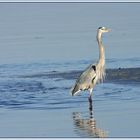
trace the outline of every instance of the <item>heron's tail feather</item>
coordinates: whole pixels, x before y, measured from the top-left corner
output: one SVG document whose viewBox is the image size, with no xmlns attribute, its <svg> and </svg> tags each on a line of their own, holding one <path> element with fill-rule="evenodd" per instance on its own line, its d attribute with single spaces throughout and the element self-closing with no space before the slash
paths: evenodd
<svg viewBox="0 0 140 140">
<path fill-rule="evenodd" d="M 74 96 L 78 93 L 80 92 L 79 86 L 77 85 L 75 85 L 71 90 L 71 95 Z"/>
</svg>

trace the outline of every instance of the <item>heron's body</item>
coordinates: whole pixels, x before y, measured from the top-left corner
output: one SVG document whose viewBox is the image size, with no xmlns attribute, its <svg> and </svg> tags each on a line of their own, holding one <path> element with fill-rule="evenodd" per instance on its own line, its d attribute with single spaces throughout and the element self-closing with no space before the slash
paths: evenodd
<svg viewBox="0 0 140 140">
<path fill-rule="evenodd" d="M 100 66 L 97 62 L 97 64 L 91 64 L 80 76 L 77 80 L 72 90 L 72 95 L 76 95 L 79 92 L 83 90 L 89 90 L 90 92 L 91 93 L 93 89 L 97 82 L 98 83 L 103 82 L 103 80 L 105 76 L 105 70 L 104 65 Z"/>
<path fill-rule="evenodd" d="M 110 30 L 104 27 L 99 27 L 97 33 L 97 40 L 99 48 L 99 59 L 96 64 L 91 64 L 80 76 L 77 80 L 71 91 L 72 95 L 75 95 L 81 91 L 85 90 L 89 90 L 90 92 L 90 98 L 91 100 L 92 91 L 96 84 L 100 82 L 103 82 L 105 75 L 105 58 L 104 49 L 101 38 L 102 38 L 102 33 L 107 32 Z"/>
</svg>

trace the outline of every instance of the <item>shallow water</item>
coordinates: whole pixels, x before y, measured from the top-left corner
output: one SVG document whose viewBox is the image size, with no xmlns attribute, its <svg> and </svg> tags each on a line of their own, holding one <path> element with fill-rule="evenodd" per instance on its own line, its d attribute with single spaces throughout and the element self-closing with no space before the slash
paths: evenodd
<svg viewBox="0 0 140 140">
<path fill-rule="evenodd" d="M 140 91 L 139 84 L 132 84 L 132 82 L 125 84 L 121 84 L 109 82 L 97 85 L 94 91 L 93 104 L 93 112 L 90 112 L 88 108 L 88 92 L 83 92 L 79 95 L 74 97 L 70 96 L 70 89 L 75 81 L 73 74 L 75 70 L 79 70 L 87 67 L 87 63 L 91 63 L 90 61 L 84 62 L 72 62 L 42 63 L 14 64 L 0 65 L 1 68 L 0 71 L 1 78 L 0 83 L 0 119 L 2 124 L 0 128 L 0 136 L 3 137 L 139 137 L 139 123 L 140 114 L 139 110 L 140 102 Z M 121 61 L 116 59 L 112 61 L 107 59 L 107 63 L 111 66 L 110 67 L 114 66 L 113 62 L 116 63 L 125 62 L 127 65 L 128 61 Z M 132 60 L 133 64 L 137 65 L 138 57 L 136 61 Z M 64 76 L 64 72 L 69 72 L 69 74 Z"/>
<path fill-rule="evenodd" d="M 71 88 L 74 83 L 77 77 L 73 77 L 76 72 L 75 69 L 79 70 L 87 67 L 87 63 L 91 64 L 89 61 L 78 64 L 80 62 L 68 63 L 64 62 L 56 63 L 41 63 L 21 64 L 15 65 L 13 64 L 1 65 L 0 73 L 1 77 L 0 86 L 0 106 L 4 108 L 17 108 L 26 109 L 24 108 L 41 109 L 71 108 L 76 107 L 78 102 L 81 103 L 88 102 L 84 99 L 87 97 L 87 94 L 83 94 L 82 96 L 76 97 L 71 97 L 69 93 Z M 97 93 L 94 95 L 96 100 L 104 100 L 104 101 L 115 98 L 119 100 L 135 98 L 140 94 L 135 92 L 140 89 L 138 88 L 139 84 L 133 84 L 133 81 L 128 81 L 126 86 L 120 84 L 110 83 L 106 83 L 96 86 L 95 92 L 101 91 L 101 93 Z M 116 63 L 120 63 L 119 59 L 113 62 Z M 111 67 L 110 61 L 106 61 Z M 132 61 L 134 65 L 134 60 L 132 60 Z M 74 68 L 71 71 L 70 68 Z M 125 61 L 122 62 L 125 63 Z M 135 93 L 131 94 L 133 92 Z"/>
</svg>

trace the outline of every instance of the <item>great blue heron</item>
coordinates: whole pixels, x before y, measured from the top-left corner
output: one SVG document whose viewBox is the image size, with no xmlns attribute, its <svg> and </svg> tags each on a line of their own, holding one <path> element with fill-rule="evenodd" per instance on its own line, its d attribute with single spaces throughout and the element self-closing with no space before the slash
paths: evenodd
<svg viewBox="0 0 140 140">
<path fill-rule="evenodd" d="M 81 91 L 85 90 L 89 90 L 90 94 L 89 98 L 90 108 L 91 110 L 92 106 L 92 93 L 94 86 L 95 88 L 96 83 L 98 83 L 103 82 L 105 75 L 105 59 L 104 48 L 102 42 L 102 33 L 108 32 L 111 30 L 105 27 L 99 27 L 97 31 L 97 40 L 99 48 L 99 60 L 96 62 L 98 63 L 92 64 L 88 67 L 86 69 L 80 76 L 76 81 L 75 85 L 72 87 L 71 92 L 72 96 L 73 96 L 80 92 Z"/>
</svg>

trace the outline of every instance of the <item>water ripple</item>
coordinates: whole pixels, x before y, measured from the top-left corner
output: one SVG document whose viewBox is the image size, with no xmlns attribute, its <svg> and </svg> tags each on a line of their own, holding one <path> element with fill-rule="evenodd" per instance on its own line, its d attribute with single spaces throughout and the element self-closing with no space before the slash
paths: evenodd
<svg viewBox="0 0 140 140">
<path fill-rule="evenodd" d="M 80 106 L 88 106 L 88 92 L 81 92 L 81 94 L 77 96 L 72 97 L 69 93 L 71 88 L 74 83 L 76 78 L 79 76 L 82 71 L 80 70 L 66 70 L 60 69 L 60 71 L 53 69 L 49 67 L 56 68 L 60 67 L 58 63 L 48 63 L 48 65 L 44 64 L 34 63 L 36 64 L 22 65 L 0 65 L 0 72 L 1 76 L 0 85 L 0 108 L 27 109 L 57 109 L 72 108 L 76 108 Z M 108 76 L 104 84 L 97 85 L 94 90 L 94 94 L 93 99 L 96 102 L 104 103 L 108 103 L 115 101 L 126 101 L 128 102 L 139 101 L 140 97 L 139 82 L 139 68 L 134 68 L 132 69 L 108 69 L 107 72 Z M 77 65 L 77 63 L 71 63 L 65 63 L 65 68 L 67 69 L 67 65 Z M 85 66 L 88 61 L 81 61 L 79 65 Z M 122 76 L 125 71 L 127 75 Z M 115 63 L 115 60 L 112 60 L 111 63 Z M 128 75 L 132 72 L 131 76 Z M 137 81 L 137 85 L 135 84 Z"/>
</svg>

